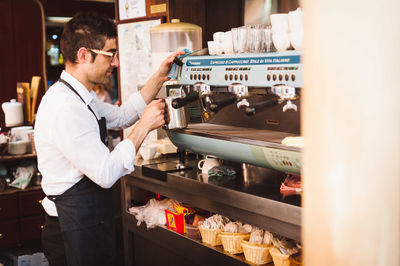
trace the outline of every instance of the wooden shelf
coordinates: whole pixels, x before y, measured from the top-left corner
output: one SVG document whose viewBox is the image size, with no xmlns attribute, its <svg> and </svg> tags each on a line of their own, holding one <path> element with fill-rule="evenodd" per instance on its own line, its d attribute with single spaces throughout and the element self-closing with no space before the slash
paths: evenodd
<svg viewBox="0 0 400 266">
<path fill-rule="evenodd" d="M 10 187 L 6 188 L 3 192 L 0 192 L 0 195 L 4 195 L 13 194 L 19 192 L 24 192 L 28 191 L 41 190 L 41 186 L 36 185 L 34 186 L 28 186 L 27 188 L 23 189 L 16 188 Z"/>
<path fill-rule="evenodd" d="M 147 229 L 144 222 L 139 226 L 137 226 L 137 221 L 134 215 L 127 211 L 124 213 L 126 232 L 131 232 L 149 240 L 155 242 L 165 250 L 172 251 L 183 257 L 191 260 L 195 259 L 200 265 L 231 265 L 242 266 L 250 264 L 250 262 L 246 261 L 243 253 L 234 255 L 224 251 L 222 244 L 218 246 L 213 246 L 202 243 L 201 238 L 194 238 L 187 235 L 179 234 L 163 226 L 157 226 L 151 229 Z M 268 266 L 273 265 L 273 263 L 262 264 Z"/>
<path fill-rule="evenodd" d="M 25 159 L 34 159 L 38 156 L 36 154 L 30 153 L 32 154 L 15 155 L 6 155 L 0 156 L 0 162 L 11 161 Z"/>
</svg>

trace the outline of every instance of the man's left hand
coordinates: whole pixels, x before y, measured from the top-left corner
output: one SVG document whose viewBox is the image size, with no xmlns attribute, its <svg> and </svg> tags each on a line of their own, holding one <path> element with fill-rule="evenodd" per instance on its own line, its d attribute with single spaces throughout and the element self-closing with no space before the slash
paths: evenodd
<svg viewBox="0 0 400 266">
<path fill-rule="evenodd" d="M 157 72 L 158 72 L 159 77 L 163 79 L 163 81 L 169 80 L 168 75 L 172 67 L 174 58 L 178 56 L 179 55 L 183 55 L 186 53 L 183 51 L 177 51 L 166 58 L 161 64 Z"/>
</svg>

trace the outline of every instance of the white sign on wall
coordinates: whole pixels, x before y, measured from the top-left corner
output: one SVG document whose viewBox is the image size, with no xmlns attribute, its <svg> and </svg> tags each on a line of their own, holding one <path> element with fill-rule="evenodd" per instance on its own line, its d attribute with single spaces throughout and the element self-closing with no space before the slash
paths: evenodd
<svg viewBox="0 0 400 266">
<path fill-rule="evenodd" d="M 118 5 L 119 3 L 119 19 L 121 20 L 134 18 L 145 17 L 146 15 L 146 4 L 145 0 L 119 0 Z"/>
</svg>

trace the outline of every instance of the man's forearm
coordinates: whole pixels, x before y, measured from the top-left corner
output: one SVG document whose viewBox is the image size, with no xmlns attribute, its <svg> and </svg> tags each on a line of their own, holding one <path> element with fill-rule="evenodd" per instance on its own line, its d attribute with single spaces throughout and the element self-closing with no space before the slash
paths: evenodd
<svg viewBox="0 0 400 266">
<path fill-rule="evenodd" d="M 146 104 L 150 103 L 152 101 L 159 91 L 162 85 L 167 79 L 162 75 L 158 72 L 156 72 L 156 73 L 152 75 L 150 79 L 146 82 L 145 86 L 140 90 L 140 92 Z"/>
<path fill-rule="evenodd" d="M 149 130 L 147 127 L 143 126 L 143 124 L 140 120 L 134 127 L 128 138 L 134 144 L 136 151 L 137 152 L 141 145 L 144 140 L 149 132 Z"/>
</svg>

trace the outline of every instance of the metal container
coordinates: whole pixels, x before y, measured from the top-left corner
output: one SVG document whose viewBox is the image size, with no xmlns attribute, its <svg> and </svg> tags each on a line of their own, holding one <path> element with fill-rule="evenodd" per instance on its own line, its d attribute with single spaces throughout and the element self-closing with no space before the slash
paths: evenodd
<svg viewBox="0 0 400 266">
<path fill-rule="evenodd" d="M 174 52 L 181 49 L 188 49 L 193 52 L 202 48 L 202 28 L 194 24 L 182 22 L 178 19 L 172 19 L 170 23 L 164 23 L 152 28 L 150 32 L 151 38 L 151 49 L 152 53 L 157 53 L 168 52 L 166 53 Z"/>
<path fill-rule="evenodd" d="M 170 23 L 163 23 L 157 26 L 152 28 L 150 32 L 151 50 L 151 56 L 153 71 L 154 72 L 157 70 L 162 61 L 170 55 L 170 54 L 179 50 L 187 49 L 192 52 L 202 49 L 202 28 L 194 24 L 182 22 L 178 19 L 172 19 Z"/>
<path fill-rule="evenodd" d="M 164 129 L 175 129 L 186 128 L 187 126 L 186 114 L 185 113 L 184 107 L 181 107 L 176 109 L 172 106 L 172 102 L 176 97 L 167 97 L 166 99 L 165 97 L 165 102 L 167 110 L 166 112 L 166 116 L 165 121 L 166 119 L 166 124 L 164 125 Z"/>
</svg>

